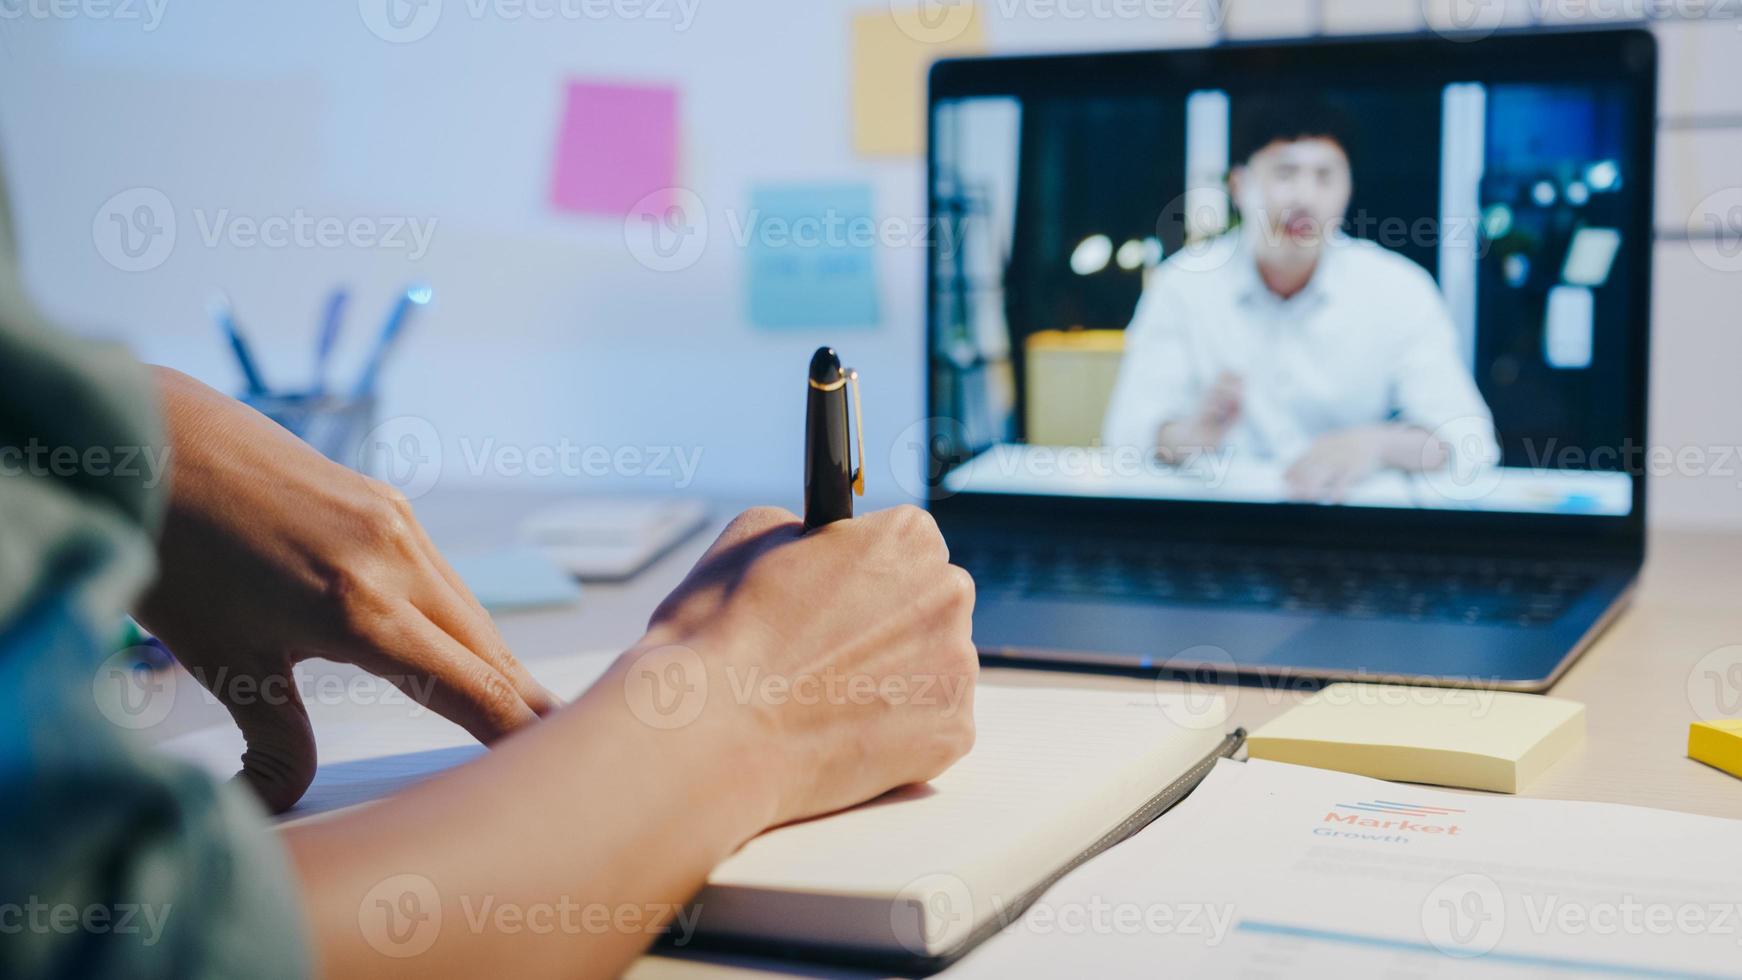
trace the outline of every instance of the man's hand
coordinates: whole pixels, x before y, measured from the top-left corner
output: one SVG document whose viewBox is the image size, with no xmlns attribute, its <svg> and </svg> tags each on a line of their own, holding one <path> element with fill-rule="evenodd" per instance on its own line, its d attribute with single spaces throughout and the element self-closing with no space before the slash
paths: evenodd
<svg viewBox="0 0 1742 980">
<path fill-rule="evenodd" d="M 143 600 L 138 617 L 229 710 L 247 742 L 240 775 L 275 812 L 298 801 L 316 773 L 315 742 L 291 672 L 294 663 L 316 657 L 355 664 L 381 676 L 487 743 L 526 724 L 558 704 L 509 653 L 485 611 L 437 552 L 398 491 L 330 461 L 260 414 L 177 372 L 155 369 L 170 436 L 172 495 L 160 546 L 161 573 Z"/>
<path fill-rule="evenodd" d="M 1418 427 L 1395 423 L 1352 428 L 1322 436 L 1287 470 L 1285 476 L 1291 494 L 1296 500 L 1326 503 L 1339 503 L 1345 500 L 1350 489 L 1385 466 L 1415 473 L 1443 466 L 1447 456 L 1445 448 L 1433 435 Z"/>
<path fill-rule="evenodd" d="M 1241 416 L 1244 384 L 1242 376 L 1224 370 L 1201 396 L 1196 410 L 1189 420 L 1165 423 L 1158 434 L 1158 455 L 1165 461 L 1172 463 L 1188 463 L 1195 454 L 1217 449 Z"/>
<path fill-rule="evenodd" d="M 967 751 L 974 741 L 973 688 L 979 666 L 970 631 L 975 587 L 965 571 L 948 563 L 947 547 L 930 515 L 910 505 L 843 521 L 804 534 L 797 516 L 775 508 L 752 509 L 736 519 L 653 615 L 648 635 L 623 661 L 632 665 L 674 649 L 696 652 L 708 675 L 708 710 L 732 713 L 735 729 L 747 726 L 763 749 L 760 769 L 772 785 L 774 824 L 854 805 L 893 787 L 932 779 Z"/>
</svg>

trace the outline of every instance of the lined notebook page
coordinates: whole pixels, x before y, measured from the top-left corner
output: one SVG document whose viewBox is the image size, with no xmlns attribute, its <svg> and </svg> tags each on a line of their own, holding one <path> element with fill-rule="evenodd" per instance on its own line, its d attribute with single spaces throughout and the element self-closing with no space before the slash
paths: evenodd
<svg viewBox="0 0 1742 980">
<path fill-rule="evenodd" d="M 709 889 L 744 888 L 845 896 L 894 896 L 927 875 L 949 875 L 966 881 L 978 899 L 1008 902 L 1112 828 L 1212 750 L 1224 735 L 1226 708 L 1171 695 L 980 686 L 976 694 L 977 743 L 963 760 L 926 786 L 902 789 L 858 808 L 773 830 L 752 840 L 710 875 Z"/>
</svg>

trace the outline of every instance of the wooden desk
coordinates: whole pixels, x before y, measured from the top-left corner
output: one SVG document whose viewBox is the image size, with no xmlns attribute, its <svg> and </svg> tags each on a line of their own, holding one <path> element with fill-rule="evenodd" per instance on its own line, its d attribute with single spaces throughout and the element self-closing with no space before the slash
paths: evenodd
<svg viewBox="0 0 1742 980">
<path fill-rule="evenodd" d="M 1742 819 L 1742 781 L 1684 757 L 1687 727 L 1697 715 L 1689 687 L 1709 682 L 1696 671 L 1703 657 L 1742 641 L 1742 603 L 1735 598 L 1742 579 L 1742 535 L 1667 533 L 1652 538 L 1648 567 L 1632 604 L 1570 670 L 1551 693 L 1587 704 L 1587 741 L 1527 788 L 1526 796 L 1627 803 Z M 499 616 L 500 629 L 512 650 L 527 662 L 593 648 L 622 649 L 638 639 L 655 604 L 676 584 L 717 533 L 717 527 L 686 542 L 630 583 L 587 586 L 581 601 L 569 607 Z M 456 494 L 419 504 L 419 513 L 445 551 L 455 552 L 492 547 L 508 539 L 521 517 L 547 500 L 540 495 Z M 985 670 L 983 684 L 1062 685 L 1116 689 L 1185 689 L 1183 684 L 1130 678 L 1010 669 Z M 764 975 L 793 969 L 745 960 L 694 961 L 649 955 L 630 972 L 636 977 Z M 1287 690 L 1243 685 L 1221 689 L 1233 704 L 1235 722 L 1250 729 L 1288 708 L 1298 696 Z M 223 718 L 214 704 L 185 698 L 191 708 L 155 731 L 161 737 Z M 854 975 L 802 967 L 803 975 Z M 719 525 L 736 509 L 721 507 Z"/>
<path fill-rule="evenodd" d="M 1682 532 L 1653 536 L 1647 568 L 1631 605 L 1566 674 L 1550 693 L 1587 704 L 1588 734 L 1585 743 L 1528 787 L 1525 796 L 1625 803 L 1742 819 L 1742 781 L 1685 757 L 1687 729 L 1696 714 L 1689 687 L 1706 682 L 1695 670 L 1709 653 L 1742 642 L 1742 603 L 1736 599 L 1742 579 L 1742 536 Z M 647 613 L 682 576 L 715 535 L 712 530 L 677 549 L 630 584 L 591 586 L 575 609 L 502 616 L 501 627 L 510 646 L 524 659 L 534 659 L 581 648 L 626 647 L 641 635 Z M 796 973 L 807 976 L 856 976 L 847 972 L 741 959 L 695 960 L 645 956 L 630 973 L 635 978 L 748 976 Z M 1186 689 L 1176 682 L 1005 668 L 983 671 L 983 684 L 1060 685 L 1114 689 Z M 1234 722 L 1251 729 L 1287 709 L 1300 696 L 1287 689 L 1241 686 L 1221 689 L 1234 706 Z M 448 523 L 446 515 L 433 505 L 428 518 L 455 547 L 487 544 L 490 535 L 476 522 L 468 529 Z M 476 516 L 478 507 L 452 503 Z"/>
<path fill-rule="evenodd" d="M 1696 718 L 1689 691 L 1696 665 L 1711 652 L 1742 642 L 1742 536 L 1680 532 L 1653 537 L 1647 569 L 1632 604 L 1570 669 L 1551 693 L 1587 704 L 1589 733 L 1584 746 L 1532 784 L 1524 796 L 1630 803 L 1742 819 L 1742 781 L 1684 757 L 1688 724 Z M 585 649 L 626 647 L 638 638 L 654 605 L 677 583 L 715 535 L 717 528 L 693 538 L 629 584 L 587 585 L 583 599 L 572 608 L 508 614 L 498 620 L 506 640 L 519 657 L 529 660 Z M 488 504 L 462 496 L 430 503 L 426 518 L 444 548 L 463 550 L 493 544 L 536 499 L 493 497 Z M 1003 668 L 984 671 L 983 683 L 1064 685 L 1116 689 L 1185 689 L 1174 682 Z M 1234 721 L 1250 729 L 1290 707 L 1296 695 L 1273 687 L 1242 686 L 1222 690 L 1234 704 Z"/>
</svg>

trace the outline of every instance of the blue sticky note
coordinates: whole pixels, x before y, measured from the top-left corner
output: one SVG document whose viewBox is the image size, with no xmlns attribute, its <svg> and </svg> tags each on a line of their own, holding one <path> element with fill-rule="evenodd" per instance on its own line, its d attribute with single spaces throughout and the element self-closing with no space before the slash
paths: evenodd
<svg viewBox="0 0 1742 980">
<path fill-rule="evenodd" d="M 745 229 L 749 318 L 754 326 L 772 329 L 874 327 L 880 319 L 875 256 L 882 233 L 872 212 L 872 190 L 867 184 L 846 185 L 780 185 L 753 188 Z"/>
</svg>

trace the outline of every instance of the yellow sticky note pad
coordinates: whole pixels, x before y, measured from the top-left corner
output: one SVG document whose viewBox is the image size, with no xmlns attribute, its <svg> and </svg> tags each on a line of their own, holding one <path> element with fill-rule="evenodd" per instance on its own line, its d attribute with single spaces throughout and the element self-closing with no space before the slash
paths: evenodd
<svg viewBox="0 0 1742 980">
<path fill-rule="evenodd" d="M 1281 716 L 1259 728 L 1248 740 L 1249 757 L 1354 773 L 1387 780 L 1516 793 L 1584 738 L 1585 706 L 1573 701 L 1518 693 L 1351 683 L 1331 684 Z"/>
<path fill-rule="evenodd" d="M 1690 727 L 1687 753 L 1689 757 L 1742 779 L 1742 718 L 1693 723 Z"/>
<path fill-rule="evenodd" d="M 940 3 L 933 0 L 920 0 L 911 7 L 890 5 L 856 14 L 852 21 L 852 90 L 855 150 L 864 155 L 915 155 L 923 148 L 925 129 L 925 85 L 930 63 L 944 56 L 977 53 L 985 49 L 984 29 L 979 5 L 962 0 Z"/>
</svg>

